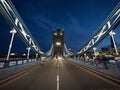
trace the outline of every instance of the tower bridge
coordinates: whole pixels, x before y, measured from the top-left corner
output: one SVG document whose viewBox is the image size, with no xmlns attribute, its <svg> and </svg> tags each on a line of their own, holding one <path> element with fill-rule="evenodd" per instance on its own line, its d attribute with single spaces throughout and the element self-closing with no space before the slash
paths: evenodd
<svg viewBox="0 0 120 90">
<path fill-rule="evenodd" d="M 54 51 L 53 49 L 54 55 L 54 56 L 57 55 L 62 55 L 63 57 L 64 47 L 64 32 L 62 31 L 59 30 L 61 29 L 57 29 L 57 31 L 54 31 L 53 34 L 53 47 Z"/>
<path fill-rule="evenodd" d="M 120 23 L 120 3 L 118 3 L 118 4 L 108 16 L 105 20 L 98 28 L 96 31 L 88 41 L 78 52 L 74 53 L 68 49 L 64 39 L 64 31 L 60 30 L 59 28 L 55 31 L 52 34 L 53 41 L 51 47 L 47 52 L 43 52 L 40 47 L 31 34 L 28 29 L 18 12 L 13 4 L 11 0 L 0 0 L 0 12 L 2 15 L 6 20 L 12 29 L 10 32 L 12 34 L 10 42 L 7 56 L 4 60 L 0 60 L 0 89 L 3 90 L 57 90 L 109 90 L 119 90 L 120 88 L 120 58 L 118 49 L 114 38 L 115 30 Z M 97 50 L 96 46 L 104 40 L 109 34 L 111 37 L 112 43 L 115 50 L 116 57 L 110 57 L 104 58 L 106 57 L 100 57 L 96 59 L 97 55 L 96 56 Z M 13 46 L 14 36 L 18 35 L 20 39 L 24 42 L 27 47 L 27 56 L 23 58 L 14 58 L 14 60 L 10 58 L 11 52 L 11 50 Z M 94 57 L 90 58 L 86 53 L 93 48 L 94 55 L 92 54 Z M 30 57 L 30 51 L 33 50 L 35 54 L 34 53 L 34 57 Z M 56 56 L 60 58 L 55 58 Z"/>
</svg>

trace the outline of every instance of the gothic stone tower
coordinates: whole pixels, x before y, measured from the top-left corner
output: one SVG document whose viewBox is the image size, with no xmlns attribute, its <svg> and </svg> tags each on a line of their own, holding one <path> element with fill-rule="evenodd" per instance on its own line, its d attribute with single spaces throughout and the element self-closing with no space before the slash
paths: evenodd
<svg viewBox="0 0 120 90">
<path fill-rule="evenodd" d="M 55 56 L 63 55 L 64 49 L 64 31 L 62 31 L 59 29 L 57 29 L 57 30 L 53 32 L 53 46 L 54 52 L 54 56 L 57 55 Z"/>
</svg>

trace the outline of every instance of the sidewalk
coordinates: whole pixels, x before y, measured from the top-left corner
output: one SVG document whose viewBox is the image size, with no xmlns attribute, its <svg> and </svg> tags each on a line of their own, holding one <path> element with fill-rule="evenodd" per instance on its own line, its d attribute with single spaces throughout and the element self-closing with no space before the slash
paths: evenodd
<svg viewBox="0 0 120 90">
<path fill-rule="evenodd" d="M 117 63 L 111 63 L 107 64 L 108 68 L 109 69 L 105 69 L 104 65 L 102 64 L 97 67 L 99 68 L 96 68 L 96 64 L 95 64 L 93 59 L 92 61 L 92 59 L 87 62 L 86 63 L 83 59 L 79 59 L 67 58 L 69 60 L 77 63 L 88 67 L 94 70 L 101 72 L 105 74 L 107 74 L 116 78 L 120 79 L 120 67 L 118 69 L 117 65 L 119 64 L 120 65 L 120 63 L 116 64 Z"/>
</svg>

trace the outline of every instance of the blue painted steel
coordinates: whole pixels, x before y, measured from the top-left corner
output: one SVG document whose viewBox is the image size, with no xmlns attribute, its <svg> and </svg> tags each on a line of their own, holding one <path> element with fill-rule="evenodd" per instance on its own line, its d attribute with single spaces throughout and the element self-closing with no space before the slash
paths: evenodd
<svg viewBox="0 0 120 90">
<path fill-rule="evenodd" d="M 111 31 L 115 30 L 115 29 L 120 23 L 120 3 L 118 3 L 118 4 L 115 8 L 105 20 L 98 28 L 97 31 L 90 39 L 77 53 L 78 54 L 84 53 L 88 51 L 94 47 L 95 47 L 107 36 L 108 36 Z"/>
<path fill-rule="evenodd" d="M 6 68 L 10 67 L 24 64 L 29 63 L 35 62 L 40 60 L 32 59 L 26 59 L 24 60 L 0 60 L 0 69 Z"/>
<path fill-rule="evenodd" d="M 5 18 L 8 22 L 12 29 L 13 27 L 17 32 L 18 36 L 22 39 L 24 43 L 34 51 L 37 53 L 42 54 L 43 54 L 43 51 L 42 53 L 38 44 L 37 44 L 35 40 L 30 33 L 27 27 L 21 18 L 19 14 L 14 6 L 11 1 L 12 0 L 0 0 L 0 12 Z"/>
</svg>

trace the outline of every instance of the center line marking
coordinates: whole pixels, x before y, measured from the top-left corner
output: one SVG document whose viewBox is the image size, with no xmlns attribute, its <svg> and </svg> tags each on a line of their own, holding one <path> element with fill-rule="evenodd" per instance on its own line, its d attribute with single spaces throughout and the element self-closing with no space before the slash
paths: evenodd
<svg viewBox="0 0 120 90">
<path fill-rule="evenodd" d="M 57 90 L 59 90 L 59 75 L 57 75 Z"/>
<path fill-rule="evenodd" d="M 57 67 L 57 90 L 59 90 L 59 69 L 60 65 L 59 67 L 59 62 L 58 60 Z"/>
</svg>

